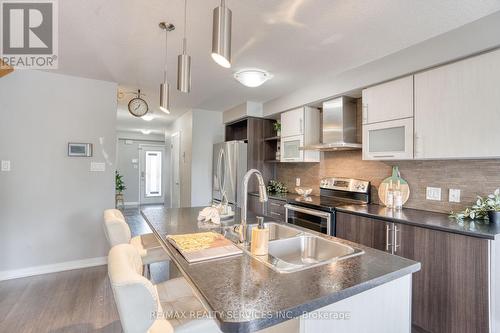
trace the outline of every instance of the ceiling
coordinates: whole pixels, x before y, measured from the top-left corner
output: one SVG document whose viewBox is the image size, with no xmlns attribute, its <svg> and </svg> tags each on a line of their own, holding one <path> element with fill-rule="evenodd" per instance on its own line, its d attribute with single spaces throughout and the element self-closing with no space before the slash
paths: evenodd
<svg viewBox="0 0 500 333">
<path fill-rule="evenodd" d="M 211 43 L 212 10 L 220 3 L 216 0 L 188 0 L 188 52 L 192 57 L 192 93 L 184 94 L 175 90 L 177 59 L 181 47 L 184 0 L 65 0 L 59 2 L 59 72 L 72 75 L 117 82 L 124 93 L 141 88 L 157 118 L 150 122 L 127 115 L 126 106 L 133 94 L 126 94 L 119 102 L 118 127 L 123 130 L 150 128 L 159 131 L 187 110 L 194 108 L 222 111 L 246 101 L 264 102 L 287 94 L 326 74 L 338 73 L 375 60 L 451 30 L 499 10 L 500 0 L 447 0 L 431 1 L 397 0 L 231 0 L 226 2 L 233 13 L 233 69 L 225 69 L 215 64 L 210 57 Z M 159 99 L 158 89 L 163 75 L 164 35 L 157 25 L 161 20 L 176 24 L 177 29 L 169 35 L 168 78 L 171 85 L 171 115 L 162 114 L 158 109 Z M 258 88 L 246 88 L 232 78 L 233 72 L 246 67 L 257 67 L 274 73 L 274 78 Z"/>
</svg>

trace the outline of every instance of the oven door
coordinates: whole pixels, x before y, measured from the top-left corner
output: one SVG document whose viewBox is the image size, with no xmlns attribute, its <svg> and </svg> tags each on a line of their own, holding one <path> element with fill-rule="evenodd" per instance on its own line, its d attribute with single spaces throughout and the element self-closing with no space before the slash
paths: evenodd
<svg viewBox="0 0 500 333">
<path fill-rule="evenodd" d="M 309 229 L 329 235 L 333 235 L 332 224 L 332 214 L 327 212 L 289 204 L 285 204 L 285 222 Z"/>
</svg>

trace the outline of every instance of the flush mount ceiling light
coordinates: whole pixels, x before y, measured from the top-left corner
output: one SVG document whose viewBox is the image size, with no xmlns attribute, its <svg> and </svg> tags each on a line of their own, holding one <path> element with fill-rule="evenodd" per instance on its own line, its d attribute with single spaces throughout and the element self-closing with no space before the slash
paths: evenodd
<svg viewBox="0 0 500 333">
<path fill-rule="evenodd" d="M 215 62 L 221 66 L 227 68 L 231 68 L 231 35 L 232 13 L 230 9 L 226 7 L 225 0 L 221 0 L 221 5 L 213 10 L 213 24 L 212 47 L 212 57 Z"/>
<path fill-rule="evenodd" d="M 184 7 L 184 34 L 182 48 L 182 54 L 178 56 L 178 64 L 177 87 L 178 90 L 184 93 L 189 93 L 191 88 L 191 71 L 190 73 L 191 65 L 191 57 L 187 53 L 186 49 L 187 49 L 186 29 L 187 23 L 187 0 L 185 0 Z"/>
<path fill-rule="evenodd" d="M 238 81 L 245 86 L 250 87 L 257 87 L 261 85 L 267 81 L 273 78 L 273 75 L 266 71 L 259 69 L 245 69 L 239 71 L 234 74 L 234 78 Z"/>
<path fill-rule="evenodd" d="M 167 79 L 167 66 L 168 44 L 168 32 L 175 30 L 175 25 L 169 23 L 161 22 L 158 26 L 165 31 L 165 57 L 164 76 L 164 80 L 162 84 L 161 82 L 160 89 L 160 110 L 168 114 L 170 113 L 169 108 L 169 85 Z"/>
<path fill-rule="evenodd" d="M 143 120 L 148 121 L 148 122 L 153 120 L 155 118 L 154 115 L 148 112 L 147 114 L 141 117 Z"/>
<path fill-rule="evenodd" d="M 148 135 L 153 131 L 149 130 L 141 129 L 143 130 L 140 130 L 142 134 L 147 135 Z"/>
</svg>

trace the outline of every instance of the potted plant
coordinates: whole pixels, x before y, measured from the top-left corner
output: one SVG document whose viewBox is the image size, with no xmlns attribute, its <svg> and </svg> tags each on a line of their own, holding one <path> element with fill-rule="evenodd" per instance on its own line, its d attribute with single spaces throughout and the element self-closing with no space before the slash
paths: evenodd
<svg viewBox="0 0 500 333">
<path fill-rule="evenodd" d="M 477 200 L 473 206 L 467 208 L 463 211 L 458 213 L 451 213 L 451 216 L 459 220 L 466 218 L 475 219 L 488 219 L 490 223 L 496 223 L 500 222 L 500 189 L 496 189 L 493 194 L 491 194 L 484 198 L 479 196 L 478 195 Z"/>
<path fill-rule="evenodd" d="M 127 188 L 123 180 L 123 175 L 120 174 L 118 170 L 116 170 L 115 173 L 115 205 L 117 208 L 120 201 L 123 205 L 124 202 L 123 197 L 123 191 Z"/>
<path fill-rule="evenodd" d="M 500 189 L 496 189 L 493 194 L 488 195 L 486 199 L 487 209 L 488 218 L 491 223 L 498 223 L 500 220 Z"/>
<path fill-rule="evenodd" d="M 288 191 L 286 186 L 282 183 L 276 180 L 270 180 L 268 185 L 267 188 L 268 192 L 271 193 L 276 193 L 278 194 L 283 193 L 287 193 Z"/>
<path fill-rule="evenodd" d="M 281 122 L 279 121 L 277 121 L 273 123 L 273 127 L 277 134 L 275 135 L 280 136 L 281 136 Z"/>
</svg>

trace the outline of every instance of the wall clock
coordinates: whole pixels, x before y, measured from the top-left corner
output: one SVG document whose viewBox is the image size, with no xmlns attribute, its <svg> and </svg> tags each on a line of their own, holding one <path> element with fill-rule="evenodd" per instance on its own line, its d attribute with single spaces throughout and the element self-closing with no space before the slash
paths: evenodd
<svg viewBox="0 0 500 333">
<path fill-rule="evenodd" d="M 147 102 L 143 99 L 141 97 L 142 93 L 141 95 L 140 88 L 137 93 L 137 97 L 131 99 L 129 103 L 128 104 L 128 109 L 130 113 L 131 114 L 136 117 L 141 117 L 147 114 L 149 109 L 148 106 Z"/>
</svg>

